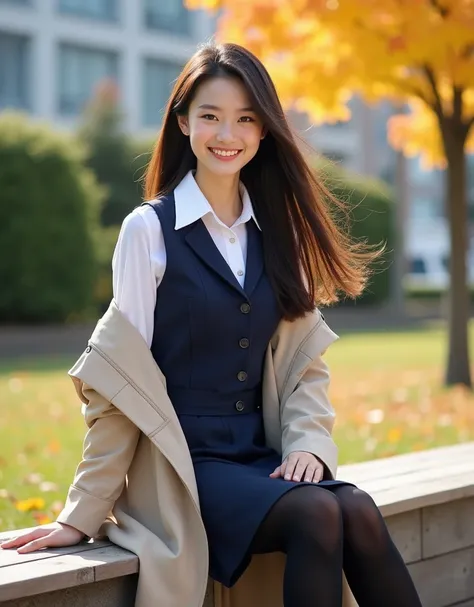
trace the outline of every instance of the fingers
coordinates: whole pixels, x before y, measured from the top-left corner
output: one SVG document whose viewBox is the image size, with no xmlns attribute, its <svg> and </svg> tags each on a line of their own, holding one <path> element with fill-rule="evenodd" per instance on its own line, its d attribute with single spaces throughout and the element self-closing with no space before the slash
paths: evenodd
<svg viewBox="0 0 474 607">
<path fill-rule="evenodd" d="M 38 550 L 52 546 L 51 541 L 51 533 L 49 535 L 36 539 L 18 548 L 17 552 L 21 554 L 29 553 Z"/>
<path fill-rule="evenodd" d="M 299 458 L 297 454 L 295 454 L 291 453 L 288 457 L 287 459 L 286 468 L 284 475 L 285 480 L 295 480 L 294 476 L 296 467 L 297 467 L 298 462 Z"/>
<path fill-rule="evenodd" d="M 17 548 L 23 546 L 28 543 L 32 541 L 37 539 L 46 533 L 40 529 L 34 529 L 34 530 L 23 535 L 21 535 L 6 541 L 1 544 L 1 548 L 4 549 Z M 47 535 L 51 532 L 47 530 L 46 535 Z"/>
<path fill-rule="evenodd" d="M 269 476 L 272 478 L 279 478 L 281 475 L 282 477 L 282 471 L 281 473 L 282 466 L 278 466 Z"/>
<path fill-rule="evenodd" d="M 303 479 L 306 470 L 310 462 L 309 462 L 307 458 L 301 457 L 300 457 L 295 468 L 295 470 L 293 474 L 293 481 L 298 482 Z"/>
<path fill-rule="evenodd" d="M 298 482 L 302 481 L 318 483 L 322 480 L 324 473 L 324 467 L 321 461 L 312 454 L 305 452 L 294 452 L 289 454 L 285 461 L 269 476 L 273 478 L 284 477 L 284 480 Z"/>
</svg>

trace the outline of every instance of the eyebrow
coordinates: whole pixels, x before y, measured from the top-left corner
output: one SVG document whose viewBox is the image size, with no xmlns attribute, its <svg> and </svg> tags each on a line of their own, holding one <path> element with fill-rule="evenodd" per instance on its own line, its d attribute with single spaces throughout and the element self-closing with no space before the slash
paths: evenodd
<svg viewBox="0 0 474 607">
<path fill-rule="evenodd" d="M 199 109 L 205 109 L 209 110 L 222 111 L 222 108 L 219 107 L 214 105 L 208 104 L 203 104 L 199 106 L 198 105 Z M 253 108 L 249 106 L 250 107 L 241 108 L 236 111 L 241 112 L 256 112 Z"/>
</svg>

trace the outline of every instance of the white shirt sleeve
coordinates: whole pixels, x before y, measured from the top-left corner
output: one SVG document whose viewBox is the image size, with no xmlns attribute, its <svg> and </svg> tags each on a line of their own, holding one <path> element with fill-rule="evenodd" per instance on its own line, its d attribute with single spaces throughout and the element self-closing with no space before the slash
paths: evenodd
<svg viewBox="0 0 474 607">
<path fill-rule="evenodd" d="M 124 219 L 114 252 L 112 261 L 113 279 L 113 297 L 119 309 L 140 333 L 150 348 L 152 342 L 154 326 L 154 313 L 156 302 L 157 288 L 163 277 L 166 264 L 166 254 L 164 240 L 160 222 L 154 210 L 147 205 L 134 210 Z"/>
</svg>

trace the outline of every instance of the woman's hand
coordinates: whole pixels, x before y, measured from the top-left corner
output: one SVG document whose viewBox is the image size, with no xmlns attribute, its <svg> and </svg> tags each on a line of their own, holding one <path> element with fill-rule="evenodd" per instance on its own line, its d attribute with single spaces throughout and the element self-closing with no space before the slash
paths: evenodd
<svg viewBox="0 0 474 607">
<path fill-rule="evenodd" d="M 306 452 L 291 452 L 281 465 L 276 468 L 274 472 L 270 474 L 270 478 L 277 478 L 282 477 L 286 480 L 299 482 L 302 481 L 318 483 L 323 478 L 324 470 L 324 465 L 317 457 L 310 453 Z"/>
<path fill-rule="evenodd" d="M 74 545 L 80 542 L 86 535 L 74 527 L 58 522 L 53 523 L 37 527 L 31 531 L 18 536 L 0 544 L 0 548 L 5 549 L 17 549 L 17 552 L 22 554 L 32 552 L 44 548 L 61 547 Z"/>
</svg>

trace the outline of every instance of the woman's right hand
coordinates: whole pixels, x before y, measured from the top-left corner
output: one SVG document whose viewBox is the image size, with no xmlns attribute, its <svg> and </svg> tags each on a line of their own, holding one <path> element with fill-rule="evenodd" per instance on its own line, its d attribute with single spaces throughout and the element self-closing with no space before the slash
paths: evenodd
<svg viewBox="0 0 474 607">
<path fill-rule="evenodd" d="M 0 548 L 5 549 L 17 549 L 17 552 L 22 554 L 32 552 L 44 548 L 62 547 L 74 545 L 80 542 L 85 536 L 85 534 L 73 527 L 59 522 L 55 522 L 50 524 L 40 526 L 30 531 L 0 544 Z"/>
</svg>

